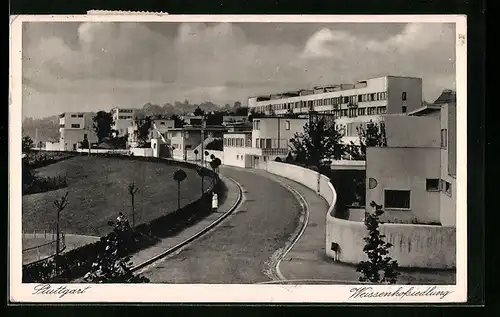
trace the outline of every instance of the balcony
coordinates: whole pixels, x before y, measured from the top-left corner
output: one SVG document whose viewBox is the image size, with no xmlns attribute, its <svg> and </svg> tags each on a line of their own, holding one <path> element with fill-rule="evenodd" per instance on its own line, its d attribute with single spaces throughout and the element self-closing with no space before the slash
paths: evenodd
<svg viewBox="0 0 500 317">
<path fill-rule="evenodd" d="M 262 155 L 265 156 L 279 156 L 286 155 L 289 153 L 290 149 L 286 148 L 262 148 Z"/>
</svg>

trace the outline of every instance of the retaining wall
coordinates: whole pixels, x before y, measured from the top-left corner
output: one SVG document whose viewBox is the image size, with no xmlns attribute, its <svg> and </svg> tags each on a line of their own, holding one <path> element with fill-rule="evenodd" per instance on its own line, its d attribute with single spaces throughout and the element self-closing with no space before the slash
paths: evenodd
<svg viewBox="0 0 500 317">
<path fill-rule="evenodd" d="M 340 251 L 337 257 L 341 262 L 355 264 L 367 259 L 363 249 L 365 243 L 363 239 L 368 233 L 363 222 L 345 220 L 336 217 L 337 193 L 327 177 L 309 169 L 289 164 L 270 161 L 262 167 L 270 173 L 287 178 L 302 184 L 321 195 L 328 203 L 330 207 L 326 212 L 325 248 L 327 256 L 332 258 L 336 255 L 332 248 L 332 243 L 338 244 Z M 452 227 L 406 224 L 388 224 L 380 224 L 380 232 L 386 236 L 386 241 L 394 245 L 389 252 L 393 258 L 398 261 L 399 266 L 403 267 L 449 269 L 456 267 L 456 229 Z"/>
</svg>

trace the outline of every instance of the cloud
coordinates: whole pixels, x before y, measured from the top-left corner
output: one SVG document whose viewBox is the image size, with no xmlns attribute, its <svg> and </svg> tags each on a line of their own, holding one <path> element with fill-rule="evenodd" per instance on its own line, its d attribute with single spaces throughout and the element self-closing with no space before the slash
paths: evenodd
<svg viewBox="0 0 500 317">
<path fill-rule="evenodd" d="M 55 112 L 79 109 L 108 109 L 113 106 L 139 107 L 148 102 L 162 103 L 186 99 L 196 103 L 208 100 L 223 104 L 239 100 L 245 103 L 246 97 L 258 94 L 342 82 L 387 75 L 421 76 L 424 80 L 424 95 L 432 99 L 444 88 L 453 88 L 454 82 L 455 39 L 453 25 L 437 24 L 409 24 L 397 34 L 373 37 L 359 33 L 359 25 L 354 32 L 346 28 L 320 26 L 306 39 L 294 39 L 293 34 L 286 34 L 286 40 L 258 42 L 246 36 L 244 24 L 221 23 L 217 24 L 192 23 L 166 26 L 178 28 L 174 36 L 168 36 L 140 23 L 84 23 L 72 27 L 61 24 L 33 26 L 25 33 L 23 74 L 25 88 L 31 93 L 24 99 L 23 110 L 29 115 L 40 116 L 37 107 L 51 103 Z"/>
</svg>

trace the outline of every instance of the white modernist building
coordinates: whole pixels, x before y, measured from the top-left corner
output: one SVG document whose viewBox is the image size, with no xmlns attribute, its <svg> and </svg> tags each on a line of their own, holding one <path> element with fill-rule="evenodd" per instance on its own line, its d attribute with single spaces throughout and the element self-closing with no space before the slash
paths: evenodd
<svg viewBox="0 0 500 317">
<path fill-rule="evenodd" d="M 300 133 L 304 131 L 304 126 L 308 120 L 307 118 L 289 118 L 272 116 L 274 117 L 265 117 L 253 119 L 251 130 L 229 132 L 224 134 L 224 164 L 229 165 L 250 168 L 254 168 L 259 166 L 260 162 L 265 162 L 269 160 L 273 160 L 277 157 L 286 157 L 290 151 L 289 142 L 296 133 Z"/>
<path fill-rule="evenodd" d="M 317 87 L 306 89 L 248 98 L 248 110 L 269 115 L 284 115 L 288 113 L 301 113 L 306 114 L 312 111 L 322 114 L 327 114 L 333 117 L 339 129 L 344 131 L 344 141 L 359 142 L 358 133 L 356 128 L 371 121 L 376 122 L 381 121 L 384 114 L 406 114 L 417 109 L 422 106 L 422 78 L 387 76 L 359 81 L 354 84 L 345 84 Z"/>
<path fill-rule="evenodd" d="M 125 136 L 128 132 L 128 128 L 133 125 L 133 122 L 135 114 L 135 109 L 129 109 L 114 107 L 111 111 L 112 117 L 114 122 L 112 128 L 114 130 L 117 132 L 117 136 Z"/>
<path fill-rule="evenodd" d="M 83 140 L 87 140 L 91 144 L 97 142 L 97 136 L 93 128 L 92 113 L 74 112 L 61 113 L 59 117 L 59 126 L 60 138 L 58 143 L 48 142 L 46 144 L 46 150 L 72 151 L 76 151 Z"/>
</svg>

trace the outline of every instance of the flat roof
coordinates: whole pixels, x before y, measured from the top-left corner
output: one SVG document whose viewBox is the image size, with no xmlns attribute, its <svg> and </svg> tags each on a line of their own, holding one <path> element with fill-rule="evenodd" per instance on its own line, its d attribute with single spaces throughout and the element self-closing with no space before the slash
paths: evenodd
<svg viewBox="0 0 500 317">
<path fill-rule="evenodd" d="M 372 77 L 364 79 L 360 79 L 349 83 L 327 84 L 323 85 L 317 85 L 309 88 L 293 89 L 288 90 L 283 92 L 277 92 L 265 94 L 261 94 L 248 97 L 249 98 L 259 98 L 263 97 L 266 98 L 270 98 L 271 96 L 275 96 L 284 95 L 288 93 L 299 93 L 303 91 L 313 91 L 316 89 L 332 88 L 336 88 L 347 85 L 355 85 L 361 83 L 367 82 L 369 80 L 379 79 L 386 78 L 399 78 L 418 79 L 422 80 L 422 77 L 401 76 L 393 75 L 385 75 L 387 76 Z M 351 90 L 356 88 L 350 88 L 348 89 L 343 89 L 338 91 Z M 280 99 L 287 99 L 285 98 L 277 98 Z"/>
<path fill-rule="evenodd" d="M 175 131 L 179 131 L 188 130 L 195 131 L 199 131 L 203 130 L 201 126 L 187 126 L 180 128 L 171 128 L 168 130 Z M 204 128 L 203 129 L 204 130 L 227 130 L 228 128 L 223 126 L 219 126 L 215 127 L 208 126 Z"/>
<path fill-rule="evenodd" d="M 252 131 L 232 131 L 228 132 L 225 132 L 224 135 L 229 134 L 252 134 Z"/>
</svg>

